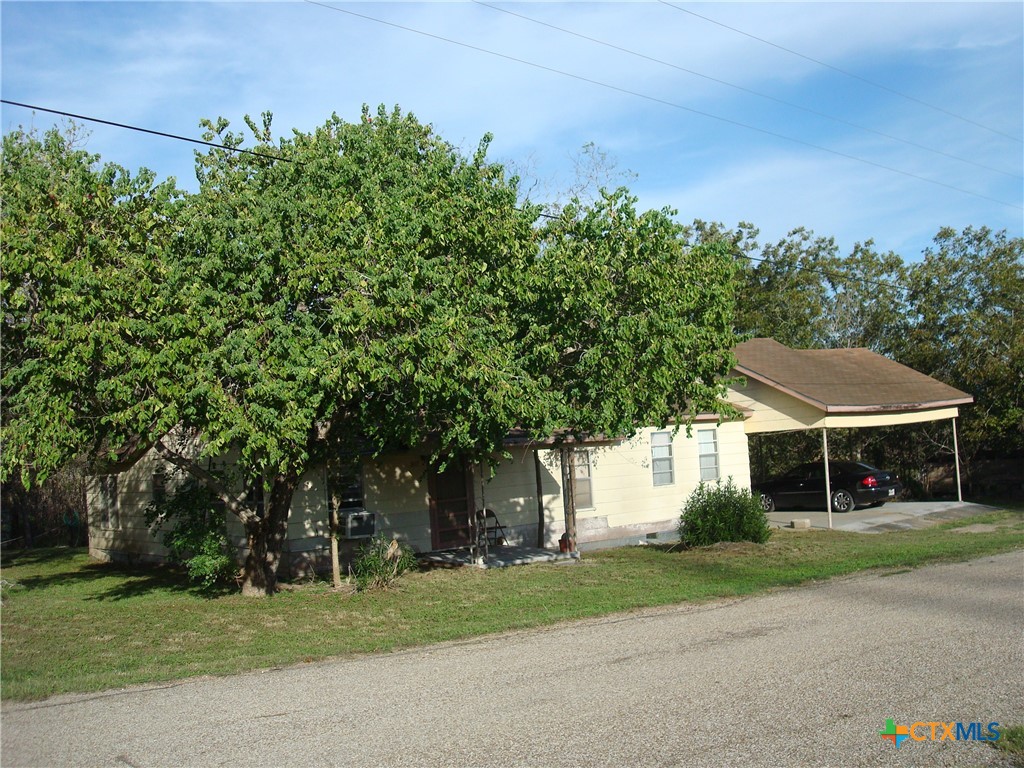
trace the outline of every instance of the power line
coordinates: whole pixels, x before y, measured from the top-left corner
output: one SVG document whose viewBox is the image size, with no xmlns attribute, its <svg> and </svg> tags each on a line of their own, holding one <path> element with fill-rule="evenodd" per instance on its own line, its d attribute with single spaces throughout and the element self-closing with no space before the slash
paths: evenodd
<svg viewBox="0 0 1024 768">
<path fill-rule="evenodd" d="M 522 14 L 496 6 L 482 0 L 470 0 L 476 4 L 569 35 L 661 65 L 777 103 L 795 109 L 894 141 L 1016 179 L 1022 179 L 1020 175 L 1015 174 L 909 140 L 808 107 L 776 97 L 657 58 Z"/>
<path fill-rule="evenodd" d="M 92 122 L 179 141 L 224 149 L 229 151 L 248 154 L 266 159 L 283 161 L 293 163 L 300 167 L 304 167 L 305 163 L 289 158 L 279 157 L 241 148 L 196 139 L 119 122 L 72 113 L 66 111 L 36 106 L 4 99 L 0 99 L 1 103 L 85 121 Z M 847 278 L 842 274 L 794 264 L 793 269 L 833 278 Z M 858 277 L 858 281 L 876 286 L 893 288 L 899 290 L 907 290 L 903 286 L 893 283 Z M 738 252 L 734 255 L 740 258 L 761 263 L 778 264 L 772 259 Z M 558 221 L 562 216 L 538 212 L 537 217 Z M 526 212 L 520 208 L 515 208 L 521 213 Z"/>
<path fill-rule="evenodd" d="M 708 118 L 814 149 L 934 185 L 1016 209 L 1022 209 L 1020 205 L 972 191 L 867 159 L 855 156 L 794 137 L 693 108 L 664 99 L 600 81 L 481 47 L 350 10 L 336 7 L 317 0 L 304 0 L 306 3 L 430 38 L 576 80 Z"/>
<path fill-rule="evenodd" d="M 728 25 L 680 6 L 667 0 L 657 0 L 662 4 L 713 24 L 829 69 L 872 86 L 978 127 L 993 133 L 1020 143 L 1024 143 L 1022 139 L 990 127 L 966 117 L 899 91 L 890 87 L 801 53 L 752 34 Z"/>
<path fill-rule="evenodd" d="M 0 99 L 1 103 L 93 123 L 103 124 L 109 126 L 170 139 L 222 149 L 238 153 L 243 153 L 266 159 L 283 161 L 296 164 L 300 167 L 304 167 L 306 163 L 290 158 L 271 155 L 239 147 L 235 147 L 128 124 L 35 105 L 12 101 L 5 99 Z M 561 217 L 539 211 L 538 217 L 550 219 L 557 219 Z M 519 212 L 526 212 L 517 208 Z"/>
<path fill-rule="evenodd" d="M 844 281 L 853 278 L 858 282 L 880 287 L 886 287 L 903 291 L 908 290 L 907 287 L 893 282 L 874 280 L 860 276 L 854 276 L 832 271 L 797 265 L 793 265 L 793 269 L 823 276 L 832 279 L 838 279 Z M 777 261 L 766 257 L 754 256 L 742 253 L 736 253 L 738 257 L 751 261 L 755 261 L 760 263 L 779 264 Z"/>
<path fill-rule="evenodd" d="M 247 154 L 267 159 L 293 162 L 291 159 L 272 155 L 249 149 L 241 148 L 145 128 L 123 123 L 73 113 L 65 111 L 3 99 L 0 99 L 1 103 L 79 120 L 90 122 L 181 141 L 234 152 Z"/>
</svg>

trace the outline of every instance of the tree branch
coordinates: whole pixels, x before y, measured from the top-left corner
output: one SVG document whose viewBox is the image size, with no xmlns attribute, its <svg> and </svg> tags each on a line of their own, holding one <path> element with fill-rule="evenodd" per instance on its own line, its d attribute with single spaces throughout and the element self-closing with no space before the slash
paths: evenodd
<svg viewBox="0 0 1024 768">
<path fill-rule="evenodd" d="M 167 446 L 161 438 L 154 443 L 154 448 L 164 460 L 187 472 L 201 482 L 223 502 L 228 510 L 238 517 L 241 522 L 246 525 L 258 521 L 256 513 L 241 502 L 241 497 L 234 496 L 220 479 L 193 460 L 186 457 Z"/>
</svg>

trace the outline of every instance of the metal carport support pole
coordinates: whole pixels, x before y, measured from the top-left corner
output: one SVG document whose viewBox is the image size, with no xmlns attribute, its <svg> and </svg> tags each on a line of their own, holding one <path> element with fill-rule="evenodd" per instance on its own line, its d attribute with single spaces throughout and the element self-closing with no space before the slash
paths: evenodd
<svg viewBox="0 0 1024 768">
<path fill-rule="evenodd" d="M 832 531 L 832 513 L 831 494 L 828 445 L 827 436 L 827 428 L 823 427 L 823 449 L 825 476 L 826 503 L 828 516 L 828 529 Z"/>
<path fill-rule="evenodd" d="M 959 456 L 957 431 L 956 422 L 956 416 L 952 420 L 952 425 L 954 452 L 958 497 L 958 501 L 963 502 L 961 480 L 961 476 Z"/>
</svg>

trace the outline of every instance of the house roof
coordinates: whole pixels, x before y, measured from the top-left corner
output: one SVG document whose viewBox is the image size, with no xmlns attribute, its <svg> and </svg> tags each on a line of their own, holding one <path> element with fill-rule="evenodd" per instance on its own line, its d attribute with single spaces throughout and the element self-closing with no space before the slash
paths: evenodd
<svg viewBox="0 0 1024 768">
<path fill-rule="evenodd" d="M 829 413 L 860 413 L 882 411 L 909 411 L 939 408 L 973 403 L 973 396 L 864 348 L 813 350 L 792 349 L 772 339 L 756 338 L 742 343 L 733 350 L 738 362 L 735 370 L 740 374 L 762 382 Z"/>
</svg>

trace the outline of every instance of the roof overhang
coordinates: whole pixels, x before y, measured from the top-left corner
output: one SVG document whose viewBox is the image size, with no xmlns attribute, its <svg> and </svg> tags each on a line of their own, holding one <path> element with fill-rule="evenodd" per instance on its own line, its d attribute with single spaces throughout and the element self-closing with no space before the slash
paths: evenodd
<svg viewBox="0 0 1024 768">
<path fill-rule="evenodd" d="M 738 365 L 733 369 L 736 373 L 761 382 L 779 391 L 821 410 L 827 414 L 899 413 L 956 407 L 972 403 L 974 397 L 967 395 L 934 401 L 860 404 L 827 403 L 805 394 L 742 365 Z"/>
<path fill-rule="evenodd" d="M 735 351 L 737 362 L 733 372 L 739 379 L 730 386 L 729 403 L 744 412 L 746 433 L 782 432 L 824 428 L 851 428 L 899 425 L 957 418 L 960 406 L 973 403 L 973 397 L 940 381 L 866 349 L 794 350 L 770 339 L 752 339 L 738 346 Z"/>
</svg>

